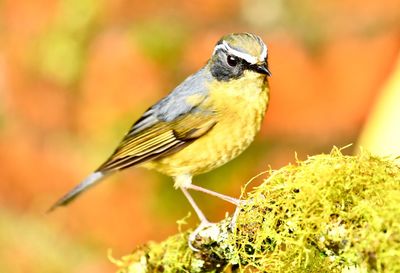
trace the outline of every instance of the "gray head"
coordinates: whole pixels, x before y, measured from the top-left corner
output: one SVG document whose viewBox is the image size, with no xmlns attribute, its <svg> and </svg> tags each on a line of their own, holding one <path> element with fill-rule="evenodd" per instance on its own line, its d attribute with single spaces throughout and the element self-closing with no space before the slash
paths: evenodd
<svg viewBox="0 0 400 273">
<path fill-rule="evenodd" d="M 227 81 L 240 78 L 247 69 L 251 71 L 270 76 L 271 74 L 268 68 L 268 50 L 266 46 L 259 36 L 248 33 L 234 33 L 223 36 L 217 43 L 212 56 L 208 64 L 213 77 L 220 81 Z"/>
</svg>

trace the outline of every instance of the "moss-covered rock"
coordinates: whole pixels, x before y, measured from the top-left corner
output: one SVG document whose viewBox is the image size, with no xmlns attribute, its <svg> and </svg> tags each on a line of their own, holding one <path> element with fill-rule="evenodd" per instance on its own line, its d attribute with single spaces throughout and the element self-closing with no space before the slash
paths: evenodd
<svg viewBox="0 0 400 273">
<path fill-rule="evenodd" d="M 330 155 L 318 155 L 275 171 L 271 171 L 270 176 L 264 183 L 247 194 L 244 205 L 237 209 L 234 219 L 228 218 L 198 233 L 196 239 L 192 244 L 199 251 L 192 251 L 188 245 L 188 231 L 173 236 L 161 243 L 151 242 L 116 262 L 120 273 L 147 272 L 317 272 L 400 272 L 400 168 L 396 163 L 388 159 L 373 156 L 365 152 L 357 156 L 343 156 L 339 149 L 334 149 Z"/>
</svg>

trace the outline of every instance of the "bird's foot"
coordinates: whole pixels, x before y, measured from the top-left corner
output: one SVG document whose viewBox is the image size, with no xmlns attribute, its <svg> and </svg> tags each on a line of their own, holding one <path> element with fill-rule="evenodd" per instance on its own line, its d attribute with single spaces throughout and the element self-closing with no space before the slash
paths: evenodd
<svg viewBox="0 0 400 273">
<path fill-rule="evenodd" d="M 252 202 L 252 200 L 241 200 L 237 199 L 238 202 L 237 207 L 231 219 L 226 221 L 225 223 L 219 222 L 221 223 L 213 223 L 204 218 L 202 219 L 200 224 L 189 236 L 188 240 L 188 244 L 190 249 L 196 252 L 200 251 L 199 246 L 204 245 L 210 244 L 210 242 L 215 242 L 220 240 L 220 236 L 227 233 L 234 232 L 237 226 L 237 219 L 244 206 Z"/>
<path fill-rule="evenodd" d="M 240 212 L 243 211 L 243 207 L 247 205 L 252 203 L 253 202 L 250 198 L 250 200 L 237 199 L 237 203 L 236 208 L 233 215 L 232 216 L 230 223 L 230 229 L 233 231 L 236 227 L 237 219 Z"/>
<path fill-rule="evenodd" d="M 236 224 L 237 218 L 241 210 L 241 207 L 239 206 L 237 206 L 235 210 L 233 215 L 232 216 L 230 223 L 230 230 L 232 231 L 236 228 Z"/>
<path fill-rule="evenodd" d="M 193 246 L 193 242 L 197 241 L 198 236 L 202 237 L 202 235 L 200 233 L 211 227 L 216 226 L 216 223 L 212 223 L 206 220 L 203 220 L 200 224 L 189 236 L 188 244 L 190 249 L 196 252 L 197 252 L 200 250 Z"/>
</svg>

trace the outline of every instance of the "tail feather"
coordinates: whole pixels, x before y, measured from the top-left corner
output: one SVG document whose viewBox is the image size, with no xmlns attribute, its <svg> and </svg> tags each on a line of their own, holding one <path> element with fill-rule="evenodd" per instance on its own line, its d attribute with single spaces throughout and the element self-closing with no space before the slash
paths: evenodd
<svg viewBox="0 0 400 273">
<path fill-rule="evenodd" d="M 96 172 L 95 172 L 90 175 L 74 188 L 62 197 L 55 203 L 49 208 L 47 212 L 50 212 L 60 206 L 64 206 L 66 205 L 76 198 L 76 197 L 89 188 L 102 180 L 105 176 L 105 174 L 99 171 L 98 171 Z"/>
</svg>

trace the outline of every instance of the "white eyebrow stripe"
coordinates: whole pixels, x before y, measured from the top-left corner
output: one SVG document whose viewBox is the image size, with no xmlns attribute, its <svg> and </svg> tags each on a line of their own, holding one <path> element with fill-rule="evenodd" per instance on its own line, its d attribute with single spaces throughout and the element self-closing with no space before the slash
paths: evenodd
<svg viewBox="0 0 400 273">
<path fill-rule="evenodd" d="M 251 64 L 256 64 L 258 60 L 257 59 L 256 57 L 250 55 L 239 51 L 232 48 L 224 41 L 223 40 L 222 44 L 217 45 L 214 50 L 213 54 L 219 49 L 223 49 L 227 51 L 227 52 L 240 58 L 245 60 L 246 61 Z"/>
<path fill-rule="evenodd" d="M 263 49 L 262 53 L 260 57 L 262 61 L 266 59 L 268 53 L 268 49 L 266 45 L 264 43 L 263 45 Z"/>
</svg>

